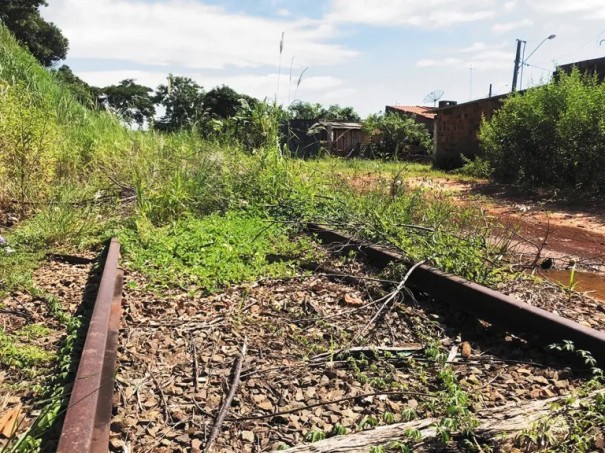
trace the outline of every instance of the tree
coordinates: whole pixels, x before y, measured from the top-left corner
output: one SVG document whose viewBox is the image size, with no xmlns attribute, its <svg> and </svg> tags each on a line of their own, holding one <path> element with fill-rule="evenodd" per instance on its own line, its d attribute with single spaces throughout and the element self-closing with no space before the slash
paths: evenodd
<svg viewBox="0 0 605 453">
<path fill-rule="evenodd" d="M 342 107 L 337 104 L 332 105 L 327 108 L 318 103 L 312 103 L 300 101 L 295 101 L 290 105 L 288 109 L 293 120 L 294 119 L 323 120 L 332 121 L 352 121 L 357 122 L 361 121 L 360 116 L 356 113 L 352 107 Z"/>
<path fill-rule="evenodd" d="M 385 114 L 378 114 L 370 115 L 364 123 L 363 129 L 370 139 L 369 149 L 372 154 L 383 158 L 392 158 L 397 159 L 414 153 L 421 154 L 427 154 L 431 148 L 431 138 L 429 133 L 425 126 L 408 117 L 403 117 L 396 113 L 389 112 Z"/>
<path fill-rule="evenodd" d="M 313 104 L 308 102 L 298 101 L 294 101 L 288 108 L 288 110 L 292 118 L 292 119 L 311 120 L 322 119 L 321 117 L 325 111 L 322 106 L 318 103 Z"/>
<path fill-rule="evenodd" d="M 45 21 L 40 15 L 39 7 L 48 5 L 45 0 L 3 0 L 0 9 L 0 19 L 22 45 L 26 47 L 39 62 L 46 67 L 50 67 L 57 61 L 65 59 L 68 49 L 68 41 L 63 35 L 61 31 L 54 23 Z"/>
<path fill-rule="evenodd" d="M 135 83 L 133 79 L 125 79 L 118 84 L 105 87 L 101 91 L 105 94 L 108 105 L 120 115 L 124 120 L 130 124 L 136 123 L 140 126 L 152 120 L 155 114 L 155 110 L 154 97 L 152 96 L 153 90 L 145 86 Z"/>
<path fill-rule="evenodd" d="M 156 90 L 154 98 L 154 103 L 162 105 L 165 109 L 165 115 L 153 125 L 156 129 L 169 132 L 195 127 L 204 118 L 204 101 L 205 93 L 202 87 L 189 78 L 169 75 L 168 82 L 166 85 L 160 85 Z"/>
<path fill-rule="evenodd" d="M 63 65 L 57 69 L 52 71 L 55 77 L 65 85 L 81 103 L 89 107 L 93 108 L 97 106 L 97 97 L 100 92 L 99 88 L 91 86 L 74 74 L 70 67 L 66 65 Z"/>
<path fill-rule="evenodd" d="M 258 101 L 251 97 L 237 92 L 226 85 L 222 85 L 207 92 L 204 98 L 204 107 L 207 113 L 216 118 L 226 119 L 236 116 L 242 107 L 242 100 L 245 100 L 247 104 L 251 107 Z"/>
<path fill-rule="evenodd" d="M 360 122 L 361 118 L 355 111 L 352 107 L 342 107 L 337 104 L 328 107 L 323 114 L 323 119 L 327 120 L 336 121 L 343 121 Z"/>
</svg>

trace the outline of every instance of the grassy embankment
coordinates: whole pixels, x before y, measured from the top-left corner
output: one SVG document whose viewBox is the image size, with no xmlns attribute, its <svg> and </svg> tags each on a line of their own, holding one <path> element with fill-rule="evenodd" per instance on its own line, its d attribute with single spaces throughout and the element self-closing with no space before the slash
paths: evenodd
<svg viewBox="0 0 605 453">
<path fill-rule="evenodd" d="M 35 294 L 65 328 L 65 336 L 52 355 L 45 355 L 28 342 L 34 336 L 21 333 L 0 336 L 0 368 L 11 374 L 16 368 L 27 368 L 38 384 L 32 395 L 41 413 L 33 427 L 20 439 L 17 450 L 35 449 L 43 432 L 51 426 L 67 400 L 63 387 L 69 383 L 75 363 L 69 362 L 81 320 L 67 316 L 60 303 L 40 289 L 33 278 L 33 271 L 43 263 L 46 254 L 58 251 L 99 250 L 104 240 L 115 234 L 123 240 L 125 264 L 149 276 L 149 290 L 158 291 L 177 283 L 194 291 L 211 292 L 233 283 L 268 275 L 277 276 L 295 273 L 297 261 L 314 252 L 307 240 L 294 235 L 305 221 L 315 220 L 360 234 L 371 240 L 386 242 L 404 251 L 413 262 L 425 259 L 441 268 L 481 282 L 493 281 L 498 269 L 489 264 L 498 253 L 488 246 L 489 227 L 474 210 L 463 210 L 391 181 L 389 191 L 379 186 L 366 193 L 356 193 L 335 173 L 380 165 L 397 177 L 401 163 L 347 162 L 326 161 L 311 163 L 283 158 L 275 146 L 247 154 L 236 147 L 203 142 L 193 133 L 163 135 L 150 131 L 131 131 L 106 112 L 91 111 L 77 102 L 65 87 L 61 86 L 23 50 L 5 30 L 0 28 L 0 201 L 3 211 L 19 218 L 15 226 L 1 230 L 10 248 L 0 249 L 0 301 L 17 292 Z M 288 256 L 287 260 L 271 264 L 268 255 Z M 276 121 L 266 107 L 267 121 Z M 413 171 L 431 173 L 424 166 Z M 22 358 L 15 361 L 15 349 Z"/>
</svg>

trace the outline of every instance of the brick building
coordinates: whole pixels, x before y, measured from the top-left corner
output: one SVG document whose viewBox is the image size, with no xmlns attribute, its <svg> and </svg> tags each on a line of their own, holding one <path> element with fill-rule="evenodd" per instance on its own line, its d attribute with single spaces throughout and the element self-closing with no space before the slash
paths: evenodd
<svg viewBox="0 0 605 453">
<path fill-rule="evenodd" d="M 443 167 L 454 167 L 460 164 L 460 154 L 471 156 L 481 154 L 481 150 L 478 135 L 483 116 L 489 120 L 497 109 L 501 106 L 503 100 L 508 94 L 476 100 L 460 104 L 441 104 L 436 110 L 434 144 L 434 154 L 436 165 Z"/>
<path fill-rule="evenodd" d="M 479 99 L 464 103 L 447 105 L 448 101 L 441 101 L 438 108 L 433 110 L 436 114 L 435 120 L 434 147 L 434 159 L 438 166 L 448 168 L 454 167 L 460 164 L 460 153 L 469 156 L 481 155 L 482 151 L 478 137 L 482 116 L 489 120 L 497 109 L 502 105 L 502 101 L 511 94 L 504 94 L 489 98 Z M 596 58 L 598 59 L 587 60 L 561 65 L 557 69 L 569 73 L 575 67 L 585 74 L 596 74 L 602 83 L 605 79 L 605 58 Z"/>
<path fill-rule="evenodd" d="M 569 74 L 574 67 L 578 68 L 580 72 L 590 75 L 597 74 L 598 80 L 601 82 L 605 81 L 605 57 L 599 58 L 571 63 L 558 66 L 557 69 Z M 556 78 L 558 72 L 554 72 L 554 77 Z"/>
<path fill-rule="evenodd" d="M 434 121 L 435 117 L 434 108 L 422 106 L 414 106 L 395 105 L 391 106 L 385 106 L 385 113 L 397 113 L 403 116 L 407 116 L 424 125 L 428 130 L 432 137 L 434 129 Z"/>
</svg>

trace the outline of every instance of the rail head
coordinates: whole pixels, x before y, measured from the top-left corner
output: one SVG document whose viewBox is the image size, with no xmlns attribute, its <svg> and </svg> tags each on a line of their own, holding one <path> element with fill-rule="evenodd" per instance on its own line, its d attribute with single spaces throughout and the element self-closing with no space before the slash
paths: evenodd
<svg viewBox="0 0 605 453">
<path fill-rule="evenodd" d="M 572 340 L 576 347 L 590 351 L 601 364 L 605 362 L 605 333 L 583 325 L 540 308 L 532 306 L 512 297 L 454 275 L 448 274 L 426 265 L 421 265 L 409 277 L 408 282 L 410 286 L 428 294 L 439 300 L 467 313 L 489 322 L 510 332 L 535 335 L 540 342 L 545 343 Z M 319 239 L 325 243 L 337 244 L 345 250 L 355 250 L 365 255 L 369 261 L 383 266 L 398 261 L 405 263 L 403 256 L 392 251 L 366 243 L 342 233 L 320 225 L 311 223 L 307 225 L 307 230 L 317 235 Z"/>
<path fill-rule="evenodd" d="M 78 368 L 65 417 L 57 449 L 58 453 L 89 452 L 107 452 L 109 444 L 109 428 L 113 395 L 115 363 L 119 330 L 122 284 L 123 272 L 117 267 L 121 248 L 118 240 L 114 238 L 110 242 L 107 252 L 104 267 Z"/>
</svg>

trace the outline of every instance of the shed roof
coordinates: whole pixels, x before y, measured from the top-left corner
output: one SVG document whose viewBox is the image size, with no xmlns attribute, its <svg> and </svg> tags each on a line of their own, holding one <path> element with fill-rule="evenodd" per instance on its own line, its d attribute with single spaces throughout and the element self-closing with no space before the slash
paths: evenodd
<svg viewBox="0 0 605 453">
<path fill-rule="evenodd" d="M 317 123 L 323 126 L 330 127 L 338 129 L 359 129 L 363 128 L 361 123 L 351 122 L 347 122 L 325 121 L 321 121 Z"/>
<path fill-rule="evenodd" d="M 434 119 L 435 115 L 433 112 L 433 108 L 424 106 L 416 106 L 396 105 L 391 106 L 386 106 L 391 109 L 407 113 L 409 113 L 424 117 L 428 119 Z"/>
</svg>

